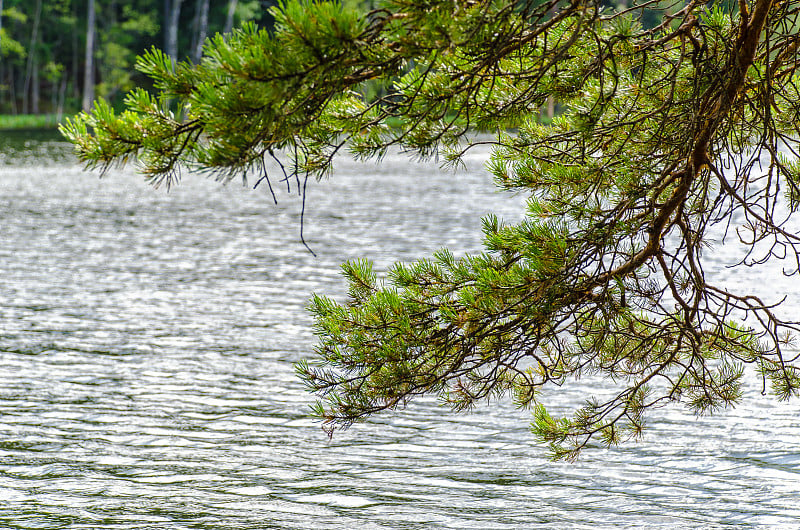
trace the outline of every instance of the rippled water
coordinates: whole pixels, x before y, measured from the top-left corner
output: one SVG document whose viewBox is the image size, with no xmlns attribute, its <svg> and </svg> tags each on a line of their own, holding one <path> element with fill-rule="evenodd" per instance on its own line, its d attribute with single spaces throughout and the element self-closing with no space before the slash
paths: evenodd
<svg viewBox="0 0 800 530">
<path fill-rule="evenodd" d="M 268 190 L 220 185 L 190 174 L 170 193 L 152 190 L 130 171 L 114 171 L 103 182 L 77 168 L 66 145 L 51 138 L 4 134 L 0 139 L 0 528 L 231 529 L 280 528 L 527 528 L 800 526 L 800 405 L 761 397 L 756 383 L 739 409 L 712 417 L 697 418 L 676 407 L 655 412 L 644 441 L 616 448 L 588 450 L 576 464 L 550 463 L 527 429 L 528 415 L 505 402 L 489 404 L 468 415 L 454 415 L 425 399 L 329 439 L 307 415 L 310 399 L 294 375 L 292 363 L 308 356 L 314 341 L 304 308 L 310 293 L 343 294 L 338 265 L 346 259 L 369 256 L 383 269 L 396 260 L 411 260 L 446 245 L 460 252 L 480 249 L 479 216 L 491 210 L 510 220 L 519 216 L 522 200 L 495 192 L 481 167 L 483 153 L 475 153 L 467 172 L 452 175 L 392 154 L 381 167 L 340 160 L 334 179 L 310 186 L 305 236 L 318 257 L 310 255 L 298 241 L 300 199 L 284 193 L 273 206 Z M 593 390 L 591 379 L 549 395 L 554 408 L 573 409 Z M 788 311 L 799 309 L 796 284 L 784 279 L 766 282 L 775 295 L 789 294 Z"/>
</svg>

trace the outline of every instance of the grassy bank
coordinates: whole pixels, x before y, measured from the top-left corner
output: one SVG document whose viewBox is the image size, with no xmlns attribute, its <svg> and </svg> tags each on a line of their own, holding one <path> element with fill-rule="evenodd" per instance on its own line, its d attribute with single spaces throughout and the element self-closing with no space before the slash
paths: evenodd
<svg viewBox="0 0 800 530">
<path fill-rule="evenodd" d="M 0 114 L 0 130 L 44 129 L 56 129 L 59 123 L 58 115 L 54 114 L 24 115 L 6 115 Z M 61 122 L 66 117 L 61 116 Z"/>
</svg>

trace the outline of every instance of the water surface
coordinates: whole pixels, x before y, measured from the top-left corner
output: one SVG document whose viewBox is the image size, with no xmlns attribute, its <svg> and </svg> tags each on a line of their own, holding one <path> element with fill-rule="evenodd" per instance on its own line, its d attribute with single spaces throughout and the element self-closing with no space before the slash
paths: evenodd
<svg viewBox="0 0 800 530">
<path fill-rule="evenodd" d="M 486 152 L 472 154 L 465 173 L 451 174 L 392 153 L 380 167 L 340 159 L 333 179 L 310 185 L 305 236 L 316 258 L 298 242 L 300 199 L 294 194 L 280 194 L 277 207 L 265 186 L 254 191 L 234 182 L 225 187 L 195 175 L 184 175 L 182 184 L 168 193 L 151 189 L 129 170 L 111 172 L 102 180 L 79 169 L 63 141 L 3 133 L 0 143 L 0 528 L 113 528 L 117 529 L 402 528 L 792 527 L 800 523 L 800 405 L 760 396 L 757 381 L 737 410 L 699 419 L 677 406 L 653 413 L 644 441 L 616 448 L 588 450 L 576 464 L 551 463 L 528 431 L 529 414 L 501 401 L 462 415 L 451 414 L 431 400 L 419 400 L 403 412 L 382 415 L 329 439 L 307 413 L 312 399 L 294 376 L 293 363 L 309 356 L 314 343 L 306 307 L 310 292 L 341 296 L 346 288 L 337 268 L 343 260 L 370 256 L 381 271 L 397 260 L 412 260 L 447 245 L 458 253 L 480 250 L 480 216 L 491 211 L 511 221 L 519 217 L 524 199 L 495 191 L 482 167 Z M 766 270 L 739 277 L 723 266 L 735 258 L 723 247 L 713 252 L 720 280 L 760 284 L 774 297 L 788 295 L 787 312 L 800 310 L 795 281 Z M 591 380 L 583 380 L 548 396 L 555 412 L 575 409 L 595 388 Z"/>
</svg>

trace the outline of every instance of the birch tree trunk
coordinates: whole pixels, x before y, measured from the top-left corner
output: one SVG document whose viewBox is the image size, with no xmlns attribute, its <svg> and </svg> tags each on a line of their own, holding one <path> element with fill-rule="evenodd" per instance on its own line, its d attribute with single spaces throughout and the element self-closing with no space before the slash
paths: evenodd
<svg viewBox="0 0 800 530">
<path fill-rule="evenodd" d="M 3 0 L 0 0 L 0 57 L 2 54 L 2 24 L 3 4 Z"/>
<path fill-rule="evenodd" d="M 4 71 L 2 67 L 3 63 L 2 58 L 2 24 L 3 4 L 3 0 L 0 0 L 0 85 L 2 82 Z"/>
<path fill-rule="evenodd" d="M 206 39 L 208 27 L 209 0 L 197 0 L 197 29 L 195 46 L 192 58 L 194 63 L 199 63 L 203 52 L 203 45 Z"/>
<path fill-rule="evenodd" d="M 30 96 L 31 84 L 33 76 L 33 72 L 35 65 L 36 48 L 38 44 L 38 32 L 41 15 L 42 5 L 42 0 L 37 0 L 30 42 L 26 72 L 23 88 L 23 113 L 30 113 Z"/>
<path fill-rule="evenodd" d="M 40 110 L 39 102 L 40 98 L 40 91 L 39 68 L 37 57 L 34 55 L 32 63 L 31 88 L 31 114 L 39 114 Z"/>
<path fill-rule="evenodd" d="M 169 26 L 170 15 L 172 10 L 172 0 L 164 0 L 164 9 L 163 18 L 164 22 L 163 31 L 163 36 L 164 40 L 163 45 L 163 50 L 168 53 L 169 47 L 169 39 L 170 35 Z"/>
<path fill-rule="evenodd" d="M 95 29 L 95 0 L 88 0 L 88 6 L 86 44 L 86 48 L 84 70 L 84 86 L 82 102 L 82 109 L 87 112 L 91 107 L 94 97 L 94 51 Z"/>
<path fill-rule="evenodd" d="M 56 121 L 60 123 L 63 116 L 65 96 L 67 88 L 68 81 L 68 77 L 65 73 L 62 77 L 58 94 L 56 109 Z"/>
<path fill-rule="evenodd" d="M 166 52 L 174 61 L 178 61 L 178 27 L 181 5 L 184 0 L 166 0 L 165 3 L 167 20 L 166 35 Z"/>
<path fill-rule="evenodd" d="M 231 31 L 233 27 L 234 17 L 235 11 L 237 6 L 238 0 L 229 0 L 228 7 L 226 22 L 224 28 L 223 33 L 227 34 Z"/>
</svg>

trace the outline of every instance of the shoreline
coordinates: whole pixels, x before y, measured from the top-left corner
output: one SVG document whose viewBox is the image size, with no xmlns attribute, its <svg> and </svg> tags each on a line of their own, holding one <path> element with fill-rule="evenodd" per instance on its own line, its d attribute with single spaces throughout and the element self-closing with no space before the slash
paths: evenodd
<svg viewBox="0 0 800 530">
<path fill-rule="evenodd" d="M 27 130 L 37 130 L 48 129 L 57 130 L 60 123 L 70 115 L 44 114 L 21 114 L 17 115 L 5 114 L 0 114 L 0 131 Z"/>
</svg>

